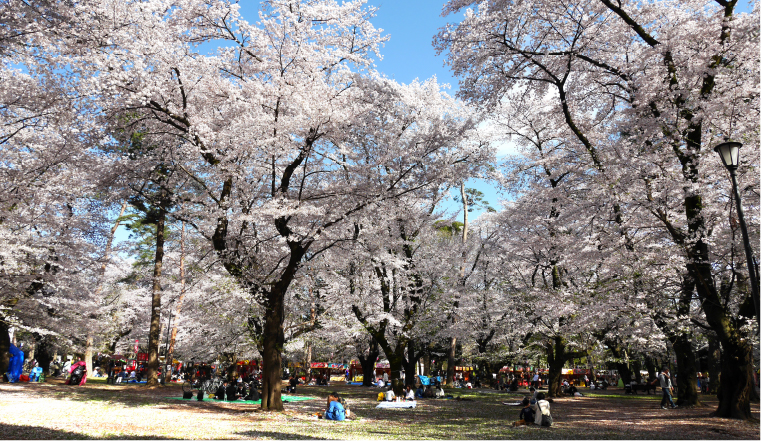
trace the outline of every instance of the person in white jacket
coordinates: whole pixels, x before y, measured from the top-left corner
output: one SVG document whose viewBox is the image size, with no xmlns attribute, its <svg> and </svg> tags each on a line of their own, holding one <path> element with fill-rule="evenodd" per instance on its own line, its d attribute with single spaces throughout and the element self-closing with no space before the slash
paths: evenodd
<svg viewBox="0 0 761 441">
<path fill-rule="evenodd" d="M 550 411 L 550 404 L 545 398 L 545 394 L 540 392 L 537 395 L 536 399 L 532 399 L 530 402 L 530 407 L 534 410 L 535 416 L 534 424 L 539 425 L 548 427 L 552 425 L 552 419 Z"/>
</svg>

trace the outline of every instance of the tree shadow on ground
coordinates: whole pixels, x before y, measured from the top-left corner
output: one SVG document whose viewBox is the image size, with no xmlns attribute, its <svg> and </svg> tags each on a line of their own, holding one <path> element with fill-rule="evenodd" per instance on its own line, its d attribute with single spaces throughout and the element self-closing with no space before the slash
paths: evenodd
<svg viewBox="0 0 761 441">
<path fill-rule="evenodd" d="M 118 436 L 114 435 L 112 436 L 94 437 L 81 433 L 33 426 L 21 425 L 13 425 L 0 423 L 0 439 L 27 439 L 38 440 L 61 439 L 172 439 L 174 438 L 158 437 L 153 435 L 149 436 L 138 436 L 132 435 Z"/>
<path fill-rule="evenodd" d="M 237 432 L 236 435 L 239 435 L 249 439 L 288 439 L 299 440 L 322 439 L 329 439 L 327 438 L 317 438 L 314 436 L 310 436 L 302 435 L 294 433 L 266 431 L 252 430 Z"/>
</svg>

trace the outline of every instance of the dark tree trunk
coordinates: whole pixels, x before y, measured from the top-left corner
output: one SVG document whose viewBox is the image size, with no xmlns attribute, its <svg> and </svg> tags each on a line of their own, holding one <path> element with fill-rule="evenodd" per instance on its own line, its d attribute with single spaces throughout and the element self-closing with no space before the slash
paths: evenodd
<svg viewBox="0 0 761 441">
<path fill-rule="evenodd" d="M 648 374 L 649 380 L 652 381 L 656 379 L 657 377 L 657 366 L 655 361 L 652 357 L 648 356 L 645 356 L 645 364 Z"/>
<path fill-rule="evenodd" d="M 671 230 L 676 242 L 685 246 L 687 261 L 686 268 L 701 301 L 706 320 L 717 336 L 722 348 L 721 367 L 722 386 L 719 392 L 719 405 L 715 413 L 719 417 L 731 418 L 747 420 L 751 418 L 750 405 L 752 382 L 752 349 L 746 342 L 741 330 L 751 317 L 746 317 L 730 310 L 716 286 L 708 244 L 704 238 L 707 231 L 703 214 L 703 201 L 699 189 L 685 186 L 684 205 L 688 230 L 688 236 L 675 235 Z M 699 154 L 679 155 L 685 180 L 699 186 Z M 691 122 L 686 138 L 687 146 L 699 153 L 702 146 L 702 121 L 698 119 Z M 752 303 L 752 296 L 746 296 L 745 303 Z M 740 312 L 744 309 L 744 305 L 740 305 Z"/>
<path fill-rule="evenodd" d="M 33 334 L 36 344 L 36 351 L 35 355 L 40 367 L 42 368 L 44 375 L 49 376 L 49 366 L 53 359 L 53 356 L 51 352 L 51 347 L 48 339 L 46 336 L 42 336 L 38 334 Z"/>
<path fill-rule="evenodd" d="M 390 366 L 391 374 L 389 378 L 393 386 L 394 393 L 399 396 L 402 392 L 401 372 L 404 367 L 403 345 L 401 348 L 397 347 L 392 353 L 386 353 Z"/>
<path fill-rule="evenodd" d="M 358 355 L 358 358 L 362 367 L 363 373 L 363 387 L 371 387 L 374 380 L 372 375 L 377 359 L 380 354 L 380 352 L 377 341 L 372 337 L 369 347 L 367 355 L 363 357 L 363 355 Z"/>
<path fill-rule="evenodd" d="M 416 353 L 414 341 L 410 340 L 407 346 L 407 358 L 404 362 L 405 380 L 405 385 L 415 386 L 416 368 L 417 363 L 420 358 L 422 354 Z"/>
<path fill-rule="evenodd" d="M 639 360 L 635 360 L 631 362 L 632 370 L 632 372 L 634 376 L 634 378 L 637 383 L 641 383 L 642 381 L 641 368 L 641 361 Z"/>
<path fill-rule="evenodd" d="M 721 371 L 721 350 L 717 338 L 713 332 L 707 334 L 708 342 L 708 377 L 709 381 L 707 386 L 709 394 L 717 395 L 717 391 L 720 389 L 721 377 L 720 373 Z"/>
<path fill-rule="evenodd" d="M 4 373 L 8 371 L 10 359 L 10 353 L 9 355 L 10 347 L 11 343 L 9 335 L 9 328 L 6 323 L 2 320 L 0 320 L 0 373 Z"/>
<path fill-rule="evenodd" d="M 548 382 L 548 397 L 559 397 L 561 394 L 561 381 L 562 369 L 566 362 L 574 358 L 585 356 L 587 354 L 578 351 L 570 352 L 566 350 L 567 344 L 564 338 L 560 336 L 556 336 L 545 343 L 545 350 L 549 367 Z"/>
<path fill-rule="evenodd" d="M 680 334 L 672 343 L 676 355 L 677 363 L 677 397 L 679 406 L 695 406 L 700 404 L 697 388 L 697 374 L 695 354 L 692 347 L 691 341 L 687 334 Z"/>
<path fill-rule="evenodd" d="M 283 411 L 281 396 L 282 381 L 281 377 L 282 367 L 282 350 L 284 343 L 284 309 L 283 296 L 271 291 L 263 333 L 263 343 L 262 396 L 261 409 L 272 411 Z"/>
<path fill-rule="evenodd" d="M 733 418 L 746 420 L 751 418 L 750 407 L 751 391 L 753 386 L 752 355 L 752 349 L 748 344 L 739 339 L 730 339 L 722 344 L 721 361 L 721 382 L 717 392 L 719 403 L 716 416 Z"/>
<path fill-rule="evenodd" d="M 456 351 L 457 337 L 450 337 L 450 343 L 449 348 L 447 354 L 447 363 L 446 384 L 451 385 L 454 383 L 455 370 L 456 358 Z"/>
<path fill-rule="evenodd" d="M 430 355 L 431 354 L 427 353 L 423 356 L 423 375 L 427 377 L 431 377 L 431 360 Z"/>
<path fill-rule="evenodd" d="M 165 240 L 164 235 L 166 212 L 161 206 L 158 210 L 156 222 L 156 242 L 152 290 L 151 317 L 149 333 L 148 358 L 146 372 L 146 385 L 151 386 L 158 385 L 158 375 L 159 363 L 158 354 L 161 324 L 160 322 L 161 312 L 161 279 L 163 266 L 164 248 L 164 244 Z"/>
<path fill-rule="evenodd" d="M 598 338 L 604 342 L 615 359 L 620 360 L 624 359 L 625 352 L 615 340 L 605 339 L 603 335 L 598 335 Z M 613 363 L 624 385 L 632 383 L 632 373 L 627 364 L 620 361 L 615 361 Z"/>
</svg>

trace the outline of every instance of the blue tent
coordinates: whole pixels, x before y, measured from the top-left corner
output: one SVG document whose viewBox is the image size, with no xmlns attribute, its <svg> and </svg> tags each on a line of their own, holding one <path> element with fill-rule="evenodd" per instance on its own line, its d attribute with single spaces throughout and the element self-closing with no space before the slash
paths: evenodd
<svg viewBox="0 0 761 441">
<path fill-rule="evenodd" d="M 24 356 L 23 352 L 11 343 L 9 353 L 11 357 L 8 370 L 9 376 L 9 381 L 12 383 L 18 382 L 22 371 Z"/>
</svg>

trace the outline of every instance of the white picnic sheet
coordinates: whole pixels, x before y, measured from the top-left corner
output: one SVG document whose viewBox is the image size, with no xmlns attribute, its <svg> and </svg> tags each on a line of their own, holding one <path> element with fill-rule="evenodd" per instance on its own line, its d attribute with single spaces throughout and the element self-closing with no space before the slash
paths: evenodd
<svg viewBox="0 0 761 441">
<path fill-rule="evenodd" d="M 416 408 L 416 401 L 394 402 L 389 402 L 385 401 L 378 404 L 375 408 Z"/>
</svg>

